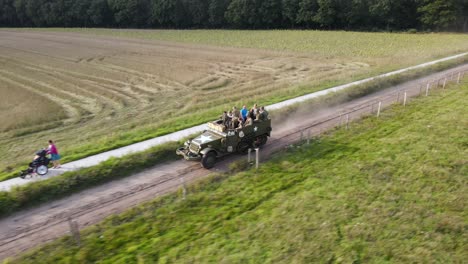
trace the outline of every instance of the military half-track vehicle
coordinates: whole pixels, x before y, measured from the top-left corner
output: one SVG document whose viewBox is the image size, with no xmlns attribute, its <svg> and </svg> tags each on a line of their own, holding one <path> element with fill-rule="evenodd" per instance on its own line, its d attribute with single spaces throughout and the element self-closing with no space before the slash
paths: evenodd
<svg viewBox="0 0 468 264">
<path fill-rule="evenodd" d="M 209 169 L 215 165 L 217 159 L 226 155 L 233 153 L 238 153 L 243 154 L 247 153 L 249 148 L 258 147 L 265 144 L 272 130 L 271 125 L 271 119 L 253 121 L 254 124 L 235 129 L 228 128 L 224 125 L 222 120 L 213 121 L 208 123 L 208 129 L 194 139 L 186 141 L 183 148 L 181 147 L 176 150 L 176 154 L 183 156 L 186 160 L 197 161 L 201 162 L 202 167 Z"/>
</svg>

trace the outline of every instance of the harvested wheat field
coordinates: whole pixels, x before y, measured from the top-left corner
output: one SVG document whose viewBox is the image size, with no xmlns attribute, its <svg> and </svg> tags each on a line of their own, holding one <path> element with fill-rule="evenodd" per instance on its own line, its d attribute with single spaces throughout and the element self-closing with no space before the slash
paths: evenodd
<svg viewBox="0 0 468 264">
<path fill-rule="evenodd" d="M 396 62 L 386 53 L 372 59 L 352 55 L 346 56 L 327 56 L 322 52 L 312 52 L 291 50 L 281 51 L 264 47 L 258 49 L 254 47 L 239 48 L 227 47 L 226 42 L 220 46 L 192 43 L 124 36 L 115 36 L 115 29 L 106 36 L 101 29 L 98 35 L 80 32 L 57 32 L 41 30 L 24 30 L 2 29 L 0 33 L 0 171 L 3 178 L 31 158 L 34 151 L 45 146 L 48 139 L 55 139 L 66 160 L 71 160 L 201 123 L 213 118 L 223 109 L 236 105 L 258 103 L 262 105 L 299 95 L 387 70 L 389 61 Z M 442 42 L 437 52 L 431 53 L 431 49 L 424 49 L 411 61 L 418 61 L 444 56 L 468 49 L 468 38 L 459 34 L 456 38 L 461 40 L 447 45 Z M 394 65 L 405 66 L 410 65 L 410 60 Z M 143 31 L 158 35 L 157 31 Z"/>
</svg>

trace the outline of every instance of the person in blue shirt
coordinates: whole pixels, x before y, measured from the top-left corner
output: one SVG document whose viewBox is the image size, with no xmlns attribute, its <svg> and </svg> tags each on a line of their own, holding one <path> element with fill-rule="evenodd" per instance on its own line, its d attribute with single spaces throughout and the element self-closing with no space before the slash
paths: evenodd
<svg viewBox="0 0 468 264">
<path fill-rule="evenodd" d="M 245 105 L 244 105 L 240 112 L 243 120 L 245 122 L 247 118 L 249 110 L 248 112 L 248 110 Z"/>
</svg>

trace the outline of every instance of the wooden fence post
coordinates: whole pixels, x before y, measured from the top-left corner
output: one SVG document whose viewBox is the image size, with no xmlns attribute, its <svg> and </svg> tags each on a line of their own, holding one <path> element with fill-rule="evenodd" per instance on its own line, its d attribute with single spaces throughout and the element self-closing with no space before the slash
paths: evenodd
<svg viewBox="0 0 468 264">
<path fill-rule="evenodd" d="M 346 117 L 346 129 L 349 129 L 349 114 L 347 114 Z"/>
<path fill-rule="evenodd" d="M 78 224 L 77 221 L 71 219 L 73 218 L 69 217 L 68 220 L 70 231 L 74 239 L 78 246 L 81 246 L 81 241 Z"/>
<path fill-rule="evenodd" d="M 182 187 L 182 195 L 183 195 L 182 199 L 185 200 L 186 198 L 187 191 L 185 181 L 183 175 L 180 179 Z"/>
<path fill-rule="evenodd" d="M 406 106 L 407 98 L 407 93 L 405 90 L 404 95 L 403 106 Z"/>
<path fill-rule="evenodd" d="M 429 84 L 429 82 L 426 87 L 426 96 L 428 96 L 429 92 L 429 86 L 430 88 Z"/>
<path fill-rule="evenodd" d="M 259 167 L 259 148 L 257 148 L 255 149 L 256 153 L 256 169 L 260 168 Z"/>
<path fill-rule="evenodd" d="M 309 128 L 307 138 L 307 145 L 311 144 L 310 143 L 311 135 L 311 131 Z"/>
<path fill-rule="evenodd" d="M 381 107 L 382 102 L 380 100 L 378 104 L 377 117 L 381 116 L 380 115 Z"/>
<path fill-rule="evenodd" d="M 445 89 L 447 81 L 447 77 L 445 77 L 443 84 L 443 89 Z"/>
<path fill-rule="evenodd" d="M 461 72 L 459 72 L 457 82 L 457 84 L 460 84 Z"/>
</svg>

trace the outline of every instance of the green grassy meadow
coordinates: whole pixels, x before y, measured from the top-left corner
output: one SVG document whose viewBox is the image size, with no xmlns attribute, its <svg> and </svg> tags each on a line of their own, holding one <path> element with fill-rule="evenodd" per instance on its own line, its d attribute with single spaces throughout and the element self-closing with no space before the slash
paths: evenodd
<svg viewBox="0 0 468 264">
<path fill-rule="evenodd" d="M 178 194 L 170 195 L 111 218 L 82 232 L 82 246 L 78 248 L 69 237 L 41 247 L 10 263 L 190 263 L 198 262 L 233 263 L 418 263 L 461 263 L 468 258 L 467 215 L 466 211 L 467 191 L 467 113 L 468 83 L 410 101 L 408 107 L 396 106 L 382 113 L 381 118 L 370 117 L 351 125 L 350 130 L 335 130 L 307 145 L 297 146 L 263 164 L 258 171 L 251 170 L 233 175 L 214 175 L 210 179 L 190 187 L 186 201 Z"/>
<path fill-rule="evenodd" d="M 11 36 L 14 49 L 0 48 L 0 59 L 5 65 L 0 71 L 0 79 L 8 85 L 8 91 L 21 90 L 29 95 L 0 97 L 0 105 L 12 105 L 11 97 L 22 102 L 26 107 L 6 107 L 0 116 L 3 126 L 0 132 L 0 152 L 4 154 L 0 161 L 0 180 L 16 177 L 17 171 L 29 162 L 33 153 L 50 139 L 57 141 L 64 163 L 206 122 L 215 118 L 224 110 L 235 105 L 266 105 L 355 80 L 446 56 L 468 51 L 468 36 L 461 34 L 444 34 L 368 33 L 336 31 L 309 31 L 287 30 L 260 31 L 218 30 L 128 30 L 106 29 L 5 29 Z M 134 48 L 134 39 L 152 40 L 166 51 L 152 50 L 147 43 L 141 47 Z M 93 42 L 101 38 L 111 47 L 105 48 Z M 181 59 L 172 57 L 185 50 L 191 53 Z M 41 107 L 34 107 L 28 100 L 42 102 Z M 217 47 L 230 48 L 229 54 L 220 52 Z M 172 50 L 179 42 L 189 46 Z M 239 56 L 225 57 L 234 54 Z"/>
</svg>

